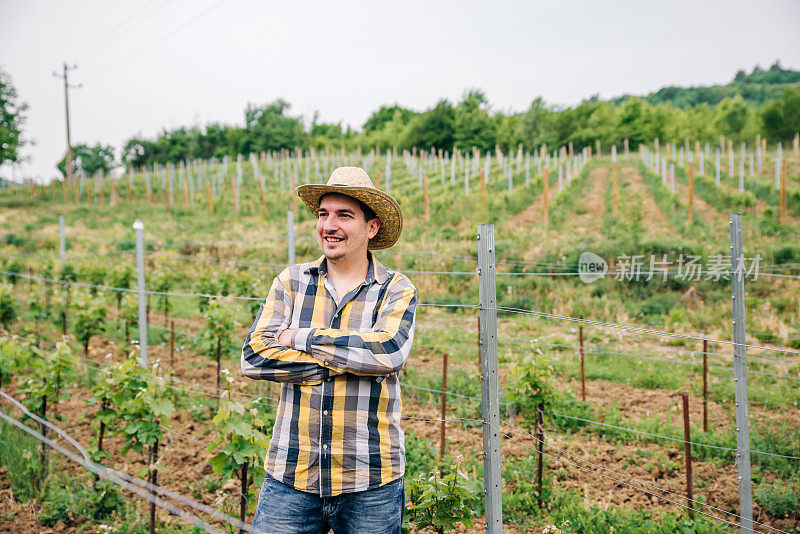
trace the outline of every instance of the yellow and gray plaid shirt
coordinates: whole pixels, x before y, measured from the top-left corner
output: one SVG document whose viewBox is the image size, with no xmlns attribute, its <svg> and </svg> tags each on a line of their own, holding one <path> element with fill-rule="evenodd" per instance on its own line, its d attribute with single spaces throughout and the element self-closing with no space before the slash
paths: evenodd
<svg viewBox="0 0 800 534">
<path fill-rule="evenodd" d="M 325 258 L 287 268 L 275 279 L 245 340 L 241 361 L 242 372 L 249 378 L 282 382 L 281 393 L 265 468 L 272 477 L 296 489 L 326 497 L 380 487 L 402 476 L 405 468 L 404 434 L 400 426 L 401 394 L 397 372 L 404 366 L 412 346 L 416 305 L 416 289 L 406 276 L 386 268 L 369 252 L 369 266 L 366 280 L 339 299 L 328 273 Z M 280 345 L 276 339 L 284 329 L 295 329 L 291 349 Z"/>
</svg>

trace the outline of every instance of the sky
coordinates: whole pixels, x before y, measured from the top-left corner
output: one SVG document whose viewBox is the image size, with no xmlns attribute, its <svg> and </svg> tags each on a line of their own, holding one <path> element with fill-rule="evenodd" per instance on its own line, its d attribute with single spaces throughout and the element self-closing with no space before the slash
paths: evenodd
<svg viewBox="0 0 800 534">
<path fill-rule="evenodd" d="M 242 124 L 246 103 L 263 104 L 282 97 L 291 104 L 290 114 L 303 116 L 308 125 L 316 110 L 324 122 L 340 122 L 358 129 L 380 105 L 395 103 L 421 111 L 446 98 L 456 103 L 468 88 L 484 89 L 494 111 L 524 111 L 538 95 L 553 105 L 573 105 L 597 93 L 603 99 L 624 94 L 645 94 L 666 85 L 706 85 L 729 82 L 739 68 L 767 67 L 778 59 L 784 67 L 800 69 L 800 2 L 792 1 L 585 1 L 381 1 L 131 0 L 0 0 L 0 69 L 9 74 L 21 100 L 29 104 L 23 135 L 29 143 L 22 152 L 29 160 L 14 169 L 14 176 L 49 181 L 66 146 L 63 80 L 52 75 L 63 71 L 63 62 L 78 66 L 69 73 L 70 83 L 83 85 L 70 91 L 71 143 L 113 145 L 118 151 L 132 135 L 157 136 L 162 129 L 210 123 Z M 11 165 L 3 165 L 0 176 L 11 178 Z"/>
</svg>

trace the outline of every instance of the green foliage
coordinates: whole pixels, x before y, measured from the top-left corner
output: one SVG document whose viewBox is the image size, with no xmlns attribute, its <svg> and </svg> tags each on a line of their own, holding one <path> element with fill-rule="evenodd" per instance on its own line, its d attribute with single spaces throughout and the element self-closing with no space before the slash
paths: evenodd
<svg viewBox="0 0 800 534">
<path fill-rule="evenodd" d="M 117 492 L 113 483 L 100 479 L 96 484 L 96 491 L 89 486 L 82 484 L 52 488 L 42 504 L 42 510 L 38 517 L 43 524 L 51 527 L 60 522 L 69 526 L 77 525 L 85 521 L 101 520 L 110 516 L 123 502 L 123 497 Z"/>
<path fill-rule="evenodd" d="M 122 299 L 120 310 L 121 316 L 126 326 L 126 331 L 125 342 L 129 342 L 129 332 L 130 326 L 138 321 L 138 297 L 132 293 L 125 293 Z"/>
<path fill-rule="evenodd" d="M 39 455 L 35 452 L 39 444 L 38 440 L 29 435 L 24 433 L 4 420 L 0 420 L 0 464 L 7 469 L 3 476 L 10 484 L 14 497 L 23 502 L 29 501 L 37 498 L 41 495 L 40 487 L 37 482 L 41 467 Z M 0 345 L 0 352 L 4 349 Z"/>
<path fill-rule="evenodd" d="M 112 287 L 123 288 L 129 288 L 134 276 L 133 270 L 130 267 L 124 266 L 113 268 L 108 275 L 108 285 Z M 118 309 L 121 305 L 121 302 L 126 292 L 119 291 L 115 291 L 114 294 Z"/>
<path fill-rule="evenodd" d="M 0 388 L 3 384 L 3 381 L 7 380 L 10 372 L 17 372 L 26 366 L 29 356 L 27 351 L 28 343 L 24 340 L 15 335 L 13 336 L 0 335 L 0 370 L 3 374 L 3 378 L 0 382 Z"/>
<path fill-rule="evenodd" d="M 698 515 L 693 520 L 677 514 L 659 511 L 657 517 L 646 507 L 639 510 L 632 510 L 628 508 L 588 506 L 584 505 L 582 495 L 576 492 L 560 491 L 554 493 L 548 518 L 554 523 L 563 526 L 564 531 L 588 534 L 639 533 L 656 534 L 722 534 L 728 531 L 725 525 L 717 521 Z"/>
<path fill-rule="evenodd" d="M 430 473 L 437 464 L 438 458 L 438 452 L 428 440 L 417 436 L 414 432 L 409 430 L 405 434 L 406 468 L 406 479 L 414 479 L 421 475 Z"/>
<path fill-rule="evenodd" d="M 766 104 L 759 115 L 763 123 L 764 135 L 769 141 L 787 141 L 791 139 L 800 128 L 800 91 L 796 88 L 786 87 L 781 97 Z"/>
<path fill-rule="evenodd" d="M 74 328 L 76 339 L 80 342 L 84 349 L 84 353 L 88 354 L 88 348 L 91 337 L 101 332 L 103 328 L 107 310 L 104 304 L 99 298 L 80 293 L 75 303 L 75 319 Z"/>
<path fill-rule="evenodd" d="M 473 146 L 484 152 L 494 148 L 495 135 L 494 125 L 487 111 L 488 101 L 483 91 L 473 89 L 467 92 L 462 102 L 456 107 L 454 120 L 455 126 L 454 140 L 457 147 L 465 151 L 472 150 Z"/>
<path fill-rule="evenodd" d="M 36 412 L 42 417 L 47 417 L 41 410 L 44 402 L 53 409 L 59 398 L 69 398 L 69 391 L 65 388 L 70 382 L 74 381 L 77 376 L 73 368 L 76 361 L 75 356 L 67 341 L 59 341 L 52 352 L 44 351 L 33 345 L 27 345 L 28 358 L 27 365 L 28 365 L 27 380 L 18 381 L 18 389 L 26 395 L 23 402 L 31 411 Z"/>
<path fill-rule="evenodd" d="M 429 527 L 439 534 L 455 529 L 459 523 L 471 529 L 474 515 L 473 508 L 479 499 L 470 492 L 468 475 L 460 469 L 463 458 L 459 457 L 453 465 L 442 470 L 436 469 L 430 474 L 421 474 L 408 484 L 409 499 L 412 503 L 410 514 L 410 521 L 419 529 Z"/>
<path fill-rule="evenodd" d="M 109 366 L 104 379 L 97 383 L 104 390 L 98 390 L 96 394 L 102 394 L 116 410 L 116 417 L 112 417 L 109 413 L 100 413 L 99 417 L 105 417 L 111 434 L 121 434 L 125 437 L 122 452 L 123 456 L 131 449 L 141 453 L 146 446 L 151 447 L 162 440 L 163 432 L 160 423 L 163 418 L 165 423 L 175 410 L 174 406 L 168 395 L 165 380 L 155 374 L 158 370 L 159 362 L 153 363 L 153 371 L 141 367 L 134 352 L 125 360 Z M 105 385 L 100 384 L 105 380 Z"/>
<path fill-rule="evenodd" d="M 771 484 L 761 484 L 754 490 L 754 497 L 757 502 L 772 515 L 779 518 L 784 518 L 800 513 L 800 483 L 786 483 L 779 480 Z"/>
<path fill-rule="evenodd" d="M 265 476 L 263 464 L 269 447 L 269 438 L 266 433 L 272 425 L 272 415 L 260 412 L 263 400 L 257 398 L 246 404 L 231 399 L 230 385 L 234 380 L 225 369 L 226 382 L 228 387 L 221 395 L 219 410 L 212 420 L 220 439 L 207 447 L 208 452 L 218 452 L 209 461 L 211 467 L 227 481 L 235 473 L 239 480 L 245 482 L 246 494 L 245 499 L 251 503 L 255 503 L 255 488 L 259 487 Z"/>
<path fill-rule="evenodd" d="M 6 286 L 0 286 L 0 325 L 7 330 L 11 322 L 17 317 L 18 313 L 16 302 L 11 293 L 11 289 Z"/>
<path fill-rule="evenodd" d="M 26 119 L 27 104 L 21 102 L 18 98 L 17 92 L 8 73 L 0 68 L 0 166 L 8 161 L 17 163 L 20 159 L 19 149 L 24 143 L 22 136 L 22 127 Z"/>
<path fill-rule="evenodd" d="M 536 425 L 534 419 L 540 407 L 547 411 L 554 400 L 555 392 L 550 380 L 553 373 L 553 368 L 542 355 L 540 350 L 528 352 L 517 362 L 513 363 L 509 377 L 506 396 L 509 406 L 524 417 L 528 428 L 532 428 Z"/>
<path fill-rule="evenodd" d="M 234 310 L 232 309 L 230 300 L 217 298 L 211 301 L 203 315 L 206 320 L 206 327 L 202 335 L 207 342 L 207 353 L 212 356 L 216 357 L 217 345 L 225 347 L 232 342 L 232 335 L 236 330 L 236 324 Z"/>
<path fill-rule="evenodd" d="M 98 144 L 90 146 L 85 144 L 80 144 L 72 146 L 72 164 L 73 172 L 81 172 L 88 176 L 92 176 L 101 171 L 105 174 L 109 174 L 114 166 L 114 148 L 109 145 L 105 146 Z M 66 176 L 66 152 L 56 166 L 63 176 Z"/>
<path fill-rule="evenodd" d="M 253 473 L 264 476 L 262 463 L 269 445 L 269 439 L 265 432 L 269 427 L 271 422 L 268 415 L 260 413 L 258 409 L 258 402 L 252 402 L 246 405 L 230 399 L 230 390 L 226 389 L 221 398 L 219 410 L 212 420 L 217 429 L 220 439 L 216 442 L 209 445 L 208 452 L 214 452 L 222 445 L 217 455 L 211 458 L 210 463 L 215 472 L 223 474 L 223 478 L 229 478 L 246 463 L 251 467 Z"/>
<path fill-rule="evenodd" d="M 538 457 L 534 454 L 525 455 L 521 460 L 510 460 L 502 462 L 502 477 L 508 487 L 504 490 L 503 501 L 503 507 L 504 521 L 525 526 L 529 525 L 534 517 L 541 515 L 543 511 L 539 507 L 539 494 L 536 476 Z M 544 509 L 551 498 L 552 491 L 551 486 L 553 475 L 550 470 L 546 470 L 543 479 L 541 500 Z M 546 459 L 544 459 L 545 467 L 546 468 Z"/>
<path fill-rule="evenodd" d="M 13 258 L 6 261 L 3 270 L 9 272 L 5 275 L 8 282 L 15 286 L 21 279 L 19 276 L 17 276 L 13 273 L 20 274 L 23 272 L 23 266 L 19 260 Z"/>
</svg>

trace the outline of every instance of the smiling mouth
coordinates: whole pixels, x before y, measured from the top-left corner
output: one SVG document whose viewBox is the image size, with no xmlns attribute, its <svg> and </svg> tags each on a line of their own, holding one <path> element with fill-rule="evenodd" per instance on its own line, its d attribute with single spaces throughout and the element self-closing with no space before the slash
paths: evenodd
<svg viewBox="0 0 800 534">
<path fill-rule="evenodd" d="M 323 240 L 328 243 L 339 243 L 341 242 L 345 239 L 343 238 L 332 236 L 325 236 L 324 235 Z"/>
</svg>

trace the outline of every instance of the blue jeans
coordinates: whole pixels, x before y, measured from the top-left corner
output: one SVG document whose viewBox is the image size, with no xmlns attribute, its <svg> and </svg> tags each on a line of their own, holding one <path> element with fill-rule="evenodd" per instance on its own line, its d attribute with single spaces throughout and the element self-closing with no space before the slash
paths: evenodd
<svg viewBox="0 0 800 534">
<path fill-rule="evenodd" d="M 333 530 L 335 534 L 397 534 L 401 532 L 405 503 L 404 478 L 400 478 L 379 488 L 327 498 L 297 490 L 267 475 L 262 486 L 257 507 L 253 521 L 253 531 L 262 534 L 323 534 Z"/>
</svg>

